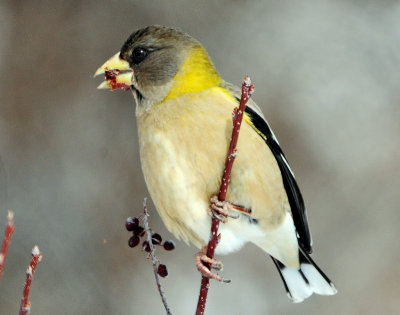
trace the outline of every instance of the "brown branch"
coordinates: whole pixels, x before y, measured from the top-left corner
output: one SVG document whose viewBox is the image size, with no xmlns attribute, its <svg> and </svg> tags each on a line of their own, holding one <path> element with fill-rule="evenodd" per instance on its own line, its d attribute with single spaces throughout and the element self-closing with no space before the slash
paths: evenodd
<svg viewBox="0 0 400 315">
<path fill-rule="evenodd" d="M 247 102 L 254 91 L 254 87 L 251 83 L 250 78 L 246 76 L 242 85 L 242 91 L 239 109 L 235 110 L 233 116 L 233 127 L 230 145 L 225 164 L 225 167 L 218 196 L 219 201 L 225 201 L 227 191 L 232 168 L 237 152 L 236 148 L 241 124 Z M 208 292 L 210 279 L 203 276 L 201 281 L 201 285 L 199 297 L 196 311 L 196 315 L 203 315 L 204 313 Z M 213 258 L 217 244 L 218 234 L 219 220 L 213 216 L 211 228 L 211 234 L 209 242 L 207 246 L 207 255 L 209 258 Z M 209 264 L 205 264 L 207 268 L 211 268 Z"/>
<path fill-rule="evenodd" d="M 143 205 L 144 215 L 143 219 L 144 229 L 146 233 L 147 237 L 147 243 L 150 249 L 150 250 L 149 254 L 152 260 L 153 268 L 156 282 L 160 296 L 161 296 L 162 302 L 168 315 L 172 315 L 172 314 L 167 303 L 165 294 L 162 286 L 160 280 L 158 269 L 160 265 L 158 260 L 156 256 L 155 255 L 155 248 L 153 244 L 152 237 L 152 233 L 149 227 L 148 220 L 149 214 L 148 214 L 146 202 L 147 202 L 147 198 L 144 198 Z"/>
<path fill-rule="evenodd" d="M 37 265 L 41 260 L 42 258 L 42 254 L 39 249 L 38 246 L 34 246 L 32 250 L 32 257 L 26 273 L 26 279 L 23 292 L 23 296 L 21 300 L 20 312 L 18 313 L 21 315 L 26 315 L 30 313 L 30 309 L 31 305 L 29 299 L 28 299 L 30 291 L 32 281 Z"/>
<path fill-rule="evenodd" d="M 5 231 L 4 238 L 1 251 L 0 254 L 0 283 L 1 281 L 2 275 L 4 268 L 5 262 L 7 255 L 8 250 L 11 237 L 15 229 L 13 219 L 13 213 L 12 211 L 8 211 L 7 222 L 6 230 Z"/>
</svg>

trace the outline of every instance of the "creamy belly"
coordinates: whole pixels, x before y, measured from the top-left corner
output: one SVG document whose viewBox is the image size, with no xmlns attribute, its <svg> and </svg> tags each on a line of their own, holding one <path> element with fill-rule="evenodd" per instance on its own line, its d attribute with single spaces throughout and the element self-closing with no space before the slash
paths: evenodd
<svg viewBox="0 0 400 315">
<path fill-rule="evenodd" d="M 195 100 L 187 96 L 157 105 L 147 111 L 138 110 L 139 139 L 142 168 L 149 191 L 159 213 L 167 228 L 176 236 L 199 247 L 206 245 L 209 239 L 211 219 L 208 213 L 210 197 L 218 193 L 221 178 L 232 129 L 231 113 L 235 105 L 233 101 L 217 91 L 210 91 Z M 230 218 L 227 223 L 219 225 L 222 238 L 216 250 L 220 253 L 228 253 L 239 249 L 245 242 L 263 240 L 267 232 L 275 229 L 282 221 L 288 209 L 288 203 L 276 161 L 263 140 L 248 125 L 243 124 L 238 146 L 238 156 L 233 167 L 230 186 L 226 200 L 252 209 L 256 224 L 245 215 L 236 220 Z"/>
</svg>

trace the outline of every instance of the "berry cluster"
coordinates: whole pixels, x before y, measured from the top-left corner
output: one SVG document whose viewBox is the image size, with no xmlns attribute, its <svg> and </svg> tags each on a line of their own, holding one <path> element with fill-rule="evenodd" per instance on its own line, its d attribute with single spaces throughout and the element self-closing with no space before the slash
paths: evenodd
<svg viewBox="0 0 400 315">
<path fill-rule="evenodd" d="M 128 244 L 131 248 L 135 247 L 139 244 L 142 237 L 145 236 L 146 232 L 143 226 L 141 226 L 138 217 L 127 217 L 125 224 L 127 231 L 132 232 L 132 236 L 128 239 Z M 162 243 L 162 238 L 160 234 L 156 233 L 152 233 L 152 243 L 155 247 L 155 245 L 162 246 L 165 250 L 170 251 L 175 249 L 175 244 L 172 240 L 168 240 Z M 158 274 L 162 277 L 167 277 L 168 273 L 167 267 L 163 264 L 158 264 Z M 149 253 L 151 252 L 151 248 L 148 241 L 144 240 L 142 243 L 142 250 Z"/>
</svg>

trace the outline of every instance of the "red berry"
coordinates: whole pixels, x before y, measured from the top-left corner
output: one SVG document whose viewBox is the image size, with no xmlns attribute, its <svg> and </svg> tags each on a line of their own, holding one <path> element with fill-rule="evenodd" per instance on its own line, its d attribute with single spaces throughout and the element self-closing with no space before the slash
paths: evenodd
<svg viewBox="0 0 400 315">
<path fill-rule="evenodd" d="M 165 241 L 163 245 L 164 249 L 168 251 L 174 250 L 175 248 L 175 243 L 171 240 L 167 240 L 169 241 Z"/>
<path fill-rule="evenodd" d="M 160 245 L 162 241 L 162 237 L 159 235 L 161 234 L 155 233 L 152 236 L 152 243 L 155 245 Z"/>
<path fill-rule="evenodd" d="M 158 267 L 158 271 L 157 271 L 160 276 L 162 277 L 166 277 L 168 274 L 168 270 L 166 266 L 167 265 L 161 264 Z"/>
<path fill-rule="evenodd" d="M 128 243 L 129 247 L 134 248 L 132 247 L 136 247 L 139 244 L 140 240 L 140 238 L 138 236 L 134 235 L 131 238 L 130 236 Z"/>
<path fill-rule="evenodd" d="M 126 219 L 125 226 L 128 231 L 133 231 L 135 227 L 137 227 L 139 225 L 139 221 L 138 218 L 134 217 L 129 217 Z"/>
<path fill-rule="evenodd" d="M 151 250 L 149 243 L 146 241 L 144 241 L 142 245 L 142 249 L 147 252 L 150 252 Z"/>
<path fill-rule="evenodd" d="M 139 226 L 135 226 L 132 231 L 133 231 L 134 236 L 135 235 L 139 235 L 141 237 L 143 236 L 145 232 L 143 227 Z"/>
</svg>

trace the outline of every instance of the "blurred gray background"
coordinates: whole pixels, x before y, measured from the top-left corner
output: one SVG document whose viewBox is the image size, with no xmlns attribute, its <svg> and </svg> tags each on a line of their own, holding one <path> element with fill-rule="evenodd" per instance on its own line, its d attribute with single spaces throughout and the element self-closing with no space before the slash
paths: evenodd
<svg viewBox="0 0 400 315">
<path fill-rule="evenodd" d="M 154 281 L 151 264 L 140 250 L 127 248 L 128 233 L 124 227 L 125 218 L 140 213 L 143 197 L 148 196 L 140 168 L 133 97 L 130 93 L 95 90 L 101 79 L 92 77 L 97 67 L 119 50 L 126 38 L 137 28 L 151 24 L 178 26 L 202 42 L 207 49 L 220 73 L 226 80 L 239 85 L 244 75 L 249 73 L 256 87 L 254 98 L 261 107 L 275 132 L 294 170 L 308 206 L 309 219 L 314 241 L 314 258 L 334 281 L 339 291 L 335 297 L 314 296 L 301 304 L 292 304 L 287 298 L 277 271 L 268 257 L 253 246 L 248 246 L 236 254 L 223 257 L 225 264 L 224 276 L 233 280 L 229 285 L 212 283 L 206 314 L 400 314 L 400 245 L 398 234 L 400 219 L 400 141 L 400 6 L 399 1 L 139 1 L 2 1 L 0 5 L 0 166 L 0 238 L 4 232 L 7 209 L 14 209 L 16 229 L 11 244 L 0 289 L 0 314 L 17 314 L 27 265 L 33 245 L 38 244 L 43 253 L 43 260 L 38 267 L 31 291 L 32 314 L 164 314 Z M 169 267 L 170 276 L 163 282 L 173 314 L 193 314 L 197 301 L 200 277 L 194 265 L 195 248 L 178 241 L 174 252 L 158 251 L 159 259 Z M 150 201 L 151 226 L 166 238 L 174 238 L 163 226 Z"/>
</svg>

